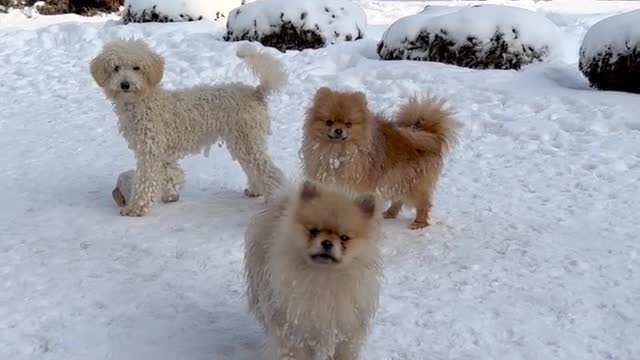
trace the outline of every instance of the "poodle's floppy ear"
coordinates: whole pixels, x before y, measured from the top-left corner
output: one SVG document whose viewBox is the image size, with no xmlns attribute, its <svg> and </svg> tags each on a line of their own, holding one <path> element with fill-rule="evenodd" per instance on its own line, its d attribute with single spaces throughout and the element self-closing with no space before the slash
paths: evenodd
<svg viewBox="0 0 640 360">
<path fill-rule="evenodd" d="M 145 59 L 145 76 L 148 83 L 151 87 L 157 86 L 160 82 L 163 76 L 164 68 L 164 59 L 157 53 L 150 49 Z"/>
<path fill-rule="evenodd" d="M 103 51 L 94 58 L 90 63 L 90 72 L 94 80 L 100 87 L 104 87 L 109 78 L 109 73 L 107 70 L 107 60 L 106 55 Z"/>
</svg>

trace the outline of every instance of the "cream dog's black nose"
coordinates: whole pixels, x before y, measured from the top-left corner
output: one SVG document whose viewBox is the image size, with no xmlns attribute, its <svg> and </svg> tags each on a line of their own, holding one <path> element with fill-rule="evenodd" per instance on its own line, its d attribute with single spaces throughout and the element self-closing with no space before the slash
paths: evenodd
<svg viewBox="0 0 640 360">
<path fill-rule="evenodd" d="M 120 85 L 122 90 L 128 90 L 130 87 L 130 83 L 126 81 L 122 81 Z"/>
<path fill-rule="evenodd" d="M 333 246 L 333 244 L 332 242 L 328 240 L 325 240 L 321 242 L 321 245 L 324 250 L 327 251 L 331 250 Z"/>
</svg>

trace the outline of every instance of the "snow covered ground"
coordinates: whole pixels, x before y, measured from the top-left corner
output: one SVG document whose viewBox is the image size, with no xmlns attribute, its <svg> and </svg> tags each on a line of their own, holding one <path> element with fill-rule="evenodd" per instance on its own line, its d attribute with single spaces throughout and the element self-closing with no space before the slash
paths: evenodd
<svg viewBox="0 0 640 360">
<path fill-rule="evenodd" d="M 477 71 L 439 64 L 376 61 L 375 44 L 386 27 L 399 17 L 420 11 L 425 2 L 363 1 L 370 26 L 367 39 L 314 51 L 273 53 L 287 63 L 291 85 L 271 102 L 274 121 L 270 152 L 291 177 L 299 173 L 298 151 L 304 107 L 313 91 L 321 85 L 365 90 L 375 110 L 393 111 L 399 102 L 419 91 L 447 97 L 463 125 L 460 145 L 452 155 L 436 196 L 431 228 L 418 232 L 405 229 L 411 214 L 385 224 L 383 248 L 385 275 L 381 306 L 362 359 L 459 360 L 509 359 L 630 360 L 640 359 L 640 192 L 640 96 L 590 90 L 577 68 L 578 44 L 587 27 L 608 15 L 640 7 L 636 2 L 555 1 L 539 2 L 502 2 L 543 12 L 564 31 L 566 58 L 554 64 L 533 65 L 522 71 Z M 145 218 L 121 218 L 109 195 L 119 173 L 133 166 L 133 156 L 118 133 L 111 107 L 89 77 L 88 62 L 106 41 L 117 36 L 144 37 L 167 58 L 165 83 L 169 88 L 216 81 L 255 81 L 233 55 L 238 44 L 220 43 L 225 24 L 212 23 L 116 25 L 112 17 L 86 19 L 73 16 L 25 18 L 16 11 L 0 17 L 0 338 L 0 360 L 44 359 L 69 360 L 166 360 L 257 359 L 264 336 L 245 310 L 242 277 L 242 237 L 246 224 L 261 203 L 243 196 L 244 174 L 223 149 L 214 149 L 209 158 L 195 157 L 184 161 L 188 183 L 180 203 L 155 206 Z"/>
</svg>

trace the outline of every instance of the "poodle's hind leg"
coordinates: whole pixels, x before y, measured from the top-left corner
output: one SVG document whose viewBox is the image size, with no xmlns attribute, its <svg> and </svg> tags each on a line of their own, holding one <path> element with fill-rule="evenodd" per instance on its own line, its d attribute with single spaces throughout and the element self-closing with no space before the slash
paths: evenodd
<svg viewBox="0 0 640 360">
<path fill-rule="evenodd" d="M 180 196 L 180 192 L 184 184 L 184 172 L 180 167 L 177 161 L 163 163 L 163 168 L 165 177 L 165 181 L 162 195 L 161 200 L 165 203 L 175 202 L 179 200 Z"/>
<path fill-rule="evenodd" d="M 283 173 L 272 161 L 267 152 L 266 140 L 251 143 L 243 142 L 241 144 L 229 142 L 228 144 L 231 154 L 240 164 L 244 171 L 248 179 L 248 186 L 244 194 L 251 197 L 263 195 L 268 197 L 273 194 L 275 190 L 281 186 L 285 178 Z"/>
</svg>

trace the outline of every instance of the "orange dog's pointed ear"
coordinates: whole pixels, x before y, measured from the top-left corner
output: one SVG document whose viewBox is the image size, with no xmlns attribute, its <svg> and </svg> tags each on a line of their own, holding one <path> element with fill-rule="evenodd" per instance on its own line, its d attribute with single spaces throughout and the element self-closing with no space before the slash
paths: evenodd
<svg viewBox="0 0 640 360">
<path fill-rule="evenodd" d="M 317 197 L 319 195 L 320 191 L 320 190 L 317 184 L 312 181 L 308 180 L 305 180 L 302 185 L 301 187 L 300 194 L 300 199 L 304 201 L 307 201 Z"/>
<path fill-rule="evenodd" d="M 359 91 L 354 93 L 355 99 L 361 106 L 366 107 L 368 103 L 367 98 L 365 93 Z"/>
<path fill-rule="evenodd" d="M 316 101 L 320 99 L 323 99 L 328 97 L 332 95 L 333 94 L 333 90 L 332 90 L 328 87 L 325 86 L 318 89 L 317 90 L 314 97 Z"/>
</svg>

